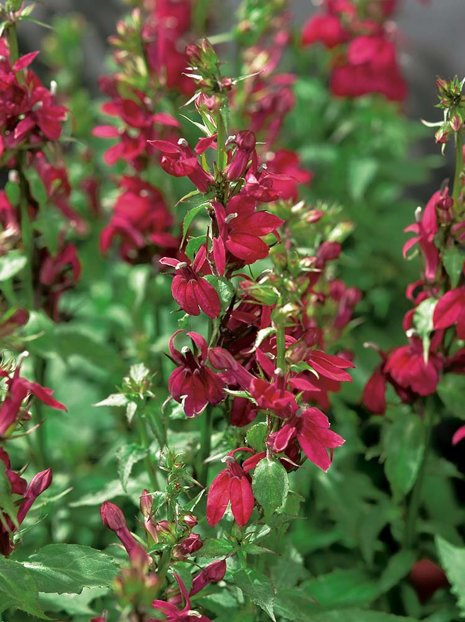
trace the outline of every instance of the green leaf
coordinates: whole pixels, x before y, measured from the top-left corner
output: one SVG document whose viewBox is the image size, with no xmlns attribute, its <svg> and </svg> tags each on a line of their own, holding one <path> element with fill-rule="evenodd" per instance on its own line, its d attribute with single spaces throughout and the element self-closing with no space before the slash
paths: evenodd
<svg viewBox="0 0 465 622">
<path fill-rule="evenodd" d="M 335 610 L 308 616 L 305 622 L 418 622 L 413 618 L 393 615 L 381 612 L 356 609 L 349 609 Z"/>
<path fill-rule="evenodd" d="M 379 591 L 377 584 L 365 573 L 354 568 L 350 570 L 336 570 L 332 572 L 307 581 L 302 584 L 307 594 L 316 600 L 320 607 L 331 609 L 340 606 L 363 606 L 367 605 L 377 598 Z"/>
<path fill-rule="evenodd" d="M 194 207 L 188 211 L 184 218 L 182 228 L 183 235 L 182 242 L 184 242 L 188 232 L 190 226 L 196 216 L 204 210 L 207 203 L 203 202 L 202 203 Z"/>
<path fill-rule="evenodd" d="M 218 277 L 214 275 L 206 275 L 204 278 L 214 287 L 218 294 L 221 302 L 222 309 L 224 311 L 228 308 L 235 293 L 235 289 L 232 283 L 227 279 Z"/>
<path fill-rule="evenodd" d="M 267 434 L 267 424 L 264 422 L 260 422 L 253 425 L 247 432 L 246 437 L 246 441 L 249 446 L 258 452 L 263 451 L 265 446 L 265 441 Z"/>
<path fill-rule="evenodd" d="M 276 462 L 266 458 L 261 460 L 255 469 L 253 477 L 252 485 L 255 498 L 264 510 L 266 516 L 270 516 L 275 512 L 283 507 L 286 501 L 289 489 L 288 473 L 280 462 Z"/>
<path fill-rule="evenodd" d="M 458 247 L 454 246 L 444 250 L 442 253 L 442 261 L 450 279 L 452 288 L 456 288 L 459 281 L 465 259 L 463 252 Z"/>
<path fill-rule="evenodd" d="M 377 173 L 378 167 L 378 163 L 375 159 L 368 157 L 351 160 L 349 163 L 349 188 L 352 198 L 356 201 L 361 200 L 365 193 L 365 192 Z"/>
<path fill-rule="evenodd" d="M 463 615 L 465 615 L 465 548 L 455 546 L 438 536 L 435 540 L 441 564 L 451 584 L 451 590 L 456 597 L 458 602 L 458 606 Z"/>
<path fill-rule="evenodd" d="M 234 574 L 234 584 L 241 589 L 246 596 L 254 603 L 258 606 L 275 622 L 274 607 L 274 591 L 273 586 L 269 578 L 259 571 L 248 568 L 240 570 Z"/>
<path fill-rule="evenodd" d="M 274 607 L 276 614 L 294 622 L 298 620 L 308 620 L 318 607 L 315 600 L 306 595 L 300 588 L 288 588 L 276 592 Z"/>
<path fill-rule="evenodd" d="M 21 563 L 6 558 L 0 557 L 0 613 L 10 608 L 14 608 L 28 613 L 42 619 L 48 619 L 39 603 L 39 591 L 33 574 L 26 569 Z"/>
<path fill-rule="evenodd" d="M 199 557 L 209 558 L 222 557 L 226 556 L 230 554 L 234 551 L 235 547 L 233 543 L 228 540 L 223 539 L 219 540 L 215 539 L 208 539 L 204 542 L 203 547 L 195 554 Z"/>
<path fill-rule="evenodd" d="M 396 585 L 408 574 L 417 558 L 417 554 L 413 551 L 404 550 L 397 553 L 389 559 L 388 563 L 381 576 L 379 582 L 379 588 L 382 593 L 386 592 Z"/>
<path fill-rule="evenodd" d="M 46 611 L 63 612 L 63 611 L 72 616 L 94 616 L 98 613 L 89 606 L 93 601 L 105 595 L 109 592 L 109 588 L 103 587 L 92 587 L 83 589 L 81 594 L 40 593 L 40 603 Z"/>
<path fill-rule="evenodd" d="M 386 476 L 391 486 L 395 499 L 400 500 L 410 491 L 415 481 L 424 452 L 424 423 L 417 415 L 403 409 L 396 414 L 394 422 L 386 426 L 383 442 L 386 458 L 384 466 Z"/>
<path fill-rule="evenodd" d="M 191 261 L 193 260 L 196 253 L 202 244 L 204 244 L 206 240 L 205 234 L 200 236 L 191 236 L 186 246 L 185 251 L 186 254 Z"/>
<path fill-rule="evenodd" d="M 4 255 L 0 259 L 0 282 L 8 280 L 17 275 L 25 266 L 27 262 L 27 258 L 18 251 L 13 250 Z"/>
<path fill-rule="evenodd" d="M 120 447 L 116 454 L 116 456 L 118 463 L 118 474 L 124 490 L 126 490 L 128 481 L 134 465 L 145 458 L 147 454 L 147 450 L 135 443 L 131 443 Z"/>
<path fill-rule="evenodd" d="M 15 503 L 13 494 L 11 489 L 11 485 L 6 472 L 6 466 L 3 461 L 0 461 L 0 510 L 5 516 L 10 518 L 14 525 L 18 526 L 17 519 L 17 515 L 18 509 Z M 0 515 L 3 523 L 4 517 Z"/>
<path fill-rule="evenodd" d="M 449 414 L 457 417 L 461 419 L 465 419 L 464 399 L 465 393 L 465 377 L 459 375 L 447 374 L 442 377 L 437 387 L 437 393 L 445 406 Z"/>
<path fill-rule="evenodd" d="M 118 571 L 118 567 L 114 559 L 105 553 L 87 546 L 74 544 L 51 544 L 44 547 L 22 564 L 35 578 L 36 583 L 40 592 L 51 593 L 81 593 L 84 587 L 101 586 L 107 586 L 111 585 Z"/>
<path fill-rule="evenodd" d="M 19 184 L 11 181 L 8 181 L 5 185 L 5 191 L 8 200 L 14 207 L 19 205 L 21 197 L 21 190 Z"/>
</svg>

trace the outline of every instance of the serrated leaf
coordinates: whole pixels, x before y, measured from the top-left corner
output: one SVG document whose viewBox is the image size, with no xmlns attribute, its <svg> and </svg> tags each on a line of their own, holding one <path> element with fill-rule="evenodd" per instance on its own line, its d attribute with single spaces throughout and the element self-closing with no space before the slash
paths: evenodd
<svg viewBox="0 0 465 622">
<path fill-rule="evenodd" d="M 126 491 L 128 481 L 133 468 L 136 464 L 147 456 L 147 450 L 139 445 L 132 443 L 133 444 L 124 445 L 117 451 L 116 456 L 118 463 L 118 473 L 123 489 Z"/>
<path fill-rule="evenodd" d="M 74 594 L 40 593 L 40 603 L 46 611 L 65 612 L 72 616 L 95 616 L 97 612 L 89 606 L 93 601 L 105 595 L 109 592 L 109 588 L 105 587 L 91 587 L 82 589 L 81 594 Z"/>
<path fill-rule="evenodd" d="M 265 458 L 261 460 L 255 469 L 252 482 L 252 485 L 255 498 L 264 510 L 266 516 L 270 516 L 283 507 L 286 501 L 289 489 L 288 473 L 280 463 Z"/>
<path fill-rule="evenodd" d="M 396 500 L 402 499 L 411 490 L 416 478 L 424 452 L 424 423 L 417 415 L 403 410 L 397 414 L 393 423 L 387 425 L 383 439 L 383 444 L 386 457 L 384 465 L 386 475 Z"/>
<path fill-rule="evenodd" d="M 246 437 L 246 441 L 248 445 L 256 451 L 259 452 L 264 450 L 266 435 L 267 437 L 267 424 L 264 422 L 260 422 L 253 425 L 247 432 Z"/>
<path fill-rule="evenodd" d="M 101 586 L 107 586 L 111 585 L 118 571 L 118 567 L 114 559 L 105 553 L 87 546 L 75 544 L 51 544 L 44 547 L 22 564 L 34 577 L 39 591 L 47 593 L 80 593 L 84 587 Z"/>
<path fill-rule="evenodd" d="M 248 568 L 240 570 L 234 574 L 234 584 L 241 589 L 246 596 L 254 603 L 258 606 L 274 621 L 276 620 L 274 613 L 274 590 L 270 579 L 262 573 L 253 569 Z"/>
<path fill-rule="evenodd" d="M 13 560 L 0 557 L 0 612 L 13 608 L 20 610 L 42 619 L 50 619 L 45 615 L 39 602 L 39 591 L 33 573 L 28 571 L 21 563 Z"/>
<path fill-rule="evenodd" d="M 419 622 L 413 618 L 393 615 L 382 612 L 351 608 L 349 609 L 341 609 L 329 611 L 322 613 L 311 615 L 306 618 L 306 622 Z"/>
<path fill-rule="evenodd" d="M 451 590 L 457 599 L 458 606 L 463 616 L 465 616 L 465 548 L 455 546 L 438 536 L 435 541 L 441 563 L 442 566 L 451 584 Z"/>
<path fill-rule="evenodd" d="M 417 558 L 417 554 L 413 551 L 405 550 L 397 553 L 390 558 L 385 569 L 384 569 L 379 581 L 379 588 L 382 593 L 386 592 L 395 586 L 408 574 Z"/>
<path fill-rule="evenodd" d="M 213 539 L 207 539 L 204 543 L 203 547 L 196 553 L 197 556 L 207 558 L 224 557 L 231 554 L 235 550 L 235 545 L 228 540 L 223 539 L 219 540 Z"/>
<path fill-rule="evenodd" d="M 0 259 L 0 282 L 2 282 L 10 279 L 17 275 L 25 266 L 27 262 L 27 258 L 18 251 L 13 250 L 4 255 Z"/>
</svg>

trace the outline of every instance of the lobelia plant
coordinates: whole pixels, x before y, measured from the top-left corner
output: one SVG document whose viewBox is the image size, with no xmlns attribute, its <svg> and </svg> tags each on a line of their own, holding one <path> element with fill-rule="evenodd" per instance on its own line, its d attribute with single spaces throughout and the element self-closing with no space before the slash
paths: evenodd
<svg viewBox="0 0 465 622">
<path fill-rule="evenodd" d="M 404 244 L 404 257 L 410 259 L 412 249 L 421 258 L 421 277 L 407 286 L 406 294 L 413 307 L 404 316 L 403 327 L 409 343 L 385 352 L 380 350 L 381 363 L 364 388 L 363 403 L 373 413 L 386 415 L 388 420 L 384 426 L 384 446 L 388 449 L 389 437 L 395 429 L 403 429 L 405 434 L 399 446 L 398 459 L 403 460 L 407 452 L 415 451 L 409 474 L 401 479 L 386 471 L 395 495 L 407 498 L 401 546 L 412 549 L 428 529 L 426 525 L 434 522 L 434 510 L 425 502 L 430 492 L 427 486 L 428 472 L 438 461 L 431 455 L 433 447 L 439 449 L 436 440 L 442 421 L 449 416 L 462 417 L 462 412 L 456 401 L 461 392 L 464 355 L 461 319 L 463 312 L 463 234 L 463 190 L 464 156 L 462 140 L 464 109 L 463 83 L 456 78 L 449 81 L 437 79 L 439 107 L 443 112 L 443 121 L 426 125 L 437 126 L 436 141 L 444 149 L 450 140 L 455 146 L 455 170 L 452 183 L 447 180 L 432 196 L 423 210 L 420 206 L 415 212 L 415 222 L 404 230 L 415 235 Z M 410 579 L 422 602 L 428 601 L 436 590 L 447 584 L 446 573 L 455 593 L 459 594 L 458 568 L 464 558 L 463 550 L 448 542 L 458 538 L 449 531 L 434 528 L 436 551 L 430 541 L 422 545 L 423 558 L 417 560 L 411 571 Z M 453 444 L 460 443 L 464 437 L 465 426 L 461 425 L 449 440 Z M 390 387 L 405 406 L 401 410 L 394 400 Z"/>
</svg>

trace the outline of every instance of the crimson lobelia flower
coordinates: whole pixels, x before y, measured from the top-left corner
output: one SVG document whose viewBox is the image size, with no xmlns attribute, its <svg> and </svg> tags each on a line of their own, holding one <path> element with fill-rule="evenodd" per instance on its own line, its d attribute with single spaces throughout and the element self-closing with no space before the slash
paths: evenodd
<svg viewBox="0 0 465 622">
<path fill-rule="evenodd" d="M 103 524 L 108 528 L 114 532 L 123 545 L 127 552 L 130 559 L 145 559 L 148 565 L 151 563 L 151 558 L 137 541 L 129 530 L 122 510 L 111 502 L 107 501 L 102 504 L 100 509 L 100 513 Z"/>
<path fill-rule="evenodd" d="M 159 600 L 154 600 L 152 603 L 153 608 L 159 611 L 164 615 L 167 622 L 211 622 L 210 618 L 191 610 L 189 593 L 184 583 L 178 574 L 174 573 L 174 576 L 178 584 L 184 603 L 184 607 L 179 610 L 175 603 Z"/>
<path fill-rule="evenodd" d="M 326 472 L 330 467 L 332 458 L 332 450 L 344 444 L 345 440 L 339 435 L 331 430 L 328 418 L 318 408 L 312 407 L 294 415 L 278 432 L 271 434 L 268 438 L 269 446 L 276 452 L 282 452 L 287 448 L 292 439 L 296 438 L 302 450 L 310 461 L 321 469 Z"/>
<path fill-rule="evenodd" d="M 255 211 L 256 200 L 238 194 L 230 200 L 225 209 L 217 200 L 212 203 L 214 208 L 219 231 L 218 246 L 222 246 L 236 258 L 247 264 L 251 264 L 258 260 L 267 257 L 269 250 L 268 245 L 260 238 L 271 233 L 275 233 L 278 227 L 283 224 L 283 220 L 266 211 Z"/>
<path fill-rule="evenodd" d="M 194 348 L 194 352 L 185 346 L 180 353 L 174 346 L 174 339 L 183 330 L 177 330 L 170 339 L 169 347 L 172 360 L 179 366 L 171 373 L 168 383 L 169 392 L 174 399 L 182 404 L 187 417 L 193 417 L 201 413 L 208 404 L 216 405 L 224 399 L 223 382 L 219 376 L 206 366 L 208 358 L 208 346 L 206 340 L 199 334 L 195 332 L 186 333 L 191 338 Z"/>
<path fill-rule="evenodd" d="M 20 417 L 25 415 L 21 411 L 22 404 L 27 397 L 32 394 L 46 405 L 59 410 L 67 410 L 64 405 L 52 397 L 52 390 L 30 381 L 20 376 L 20 365 L 18 365 L 12 375 L 5 371 L 0 369 L 0 377 L 7 378 L 7 392 L 4 400 L 0 407 L 0 436 L 6 435 L 12 426 Z"/>
<path fill-rule="evenodd" d="M 442 202 L 444 198 L 444 192 L 438 191 L 432 195 L 423 212 L 416 223 L 408 226 L 404 231 L 417 234 L 405 243 L 403 249 L 404 258 L 410 249 L 418 243 L 420 247 L 425 260 L 425 276 L 428 281 L 434 280 L 436 272 L 440 262 L 439 253 L 434 243 L 434 238 L 439 229 L 438 224 L 436 210 L 438 203 Z"/>
<path fill-rule="evenodd" d="M 173 267 L 176 273 L 173 279 L 171 291 L 174 299 L 184 311 L 190 315 L 197 316 L 202 310 L 209 318 L 217 318 L 222 308 L 218 294 L 215 289 L 206 279 L 201 276 L 201 272 L 205 265 L 207 256 L 205 246 L 202 246 L 197 253 L 193 262 L 181 261 L 174 258 L 166 257 L 159 260 L 161 264 Z"/>
<path fill-rule="evenodd" d="M 162 152 L 161 163 L 161 168 L 171 175 L 178 177 L 182 177 L 187 176 L 197 188 L 200 192 L 204 193 L 208 192 L 209 188 L 214 182 L 212 175 L 204 170 L 199 163 L 195 155 L 190 148 L 186 140 L 182 138 L 178 140 L 177 144 L 166 140 L 157 140 L 149 141 L 150 145 Z"/>
<path fill-rule="evenodd" d="M 206 511 L 208 523 L 212 526 L 216 525 L 224 515 L 229 504 L 235 520 L 240 526 L 246 525 L 252 513 L 255 504 L 250 478 L 248 472 L 256 466 L 255 455 L 243 462 L 242 466 L 234 459 L 234 454 L 240 451 L 253 452 L 248 448 L 239 448 L 229 453 L 225 459 L 227 468 L 219 473 L 213 481 L 208 492 Z M 266 454 L 258 454 L 262 457 Z"/>
<path fill-rule="evenodd" d="M 433 324 L 435 329 L 444 329 L 455 324 L 459 339 L 465 339 L 465 285 L 447 292 L 441 297 L 435 307 L 433 317 Z"/>
</svg>

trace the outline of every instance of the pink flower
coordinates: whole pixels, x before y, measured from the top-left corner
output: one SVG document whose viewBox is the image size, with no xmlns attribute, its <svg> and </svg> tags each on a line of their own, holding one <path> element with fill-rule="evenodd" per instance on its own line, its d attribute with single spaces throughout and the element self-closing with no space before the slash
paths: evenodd
<svg viewBox="0 0 465 622">
<path fill-rule="evenodd" d="M 266 160 L 267 172 L 282 175 L 283 177 L 277 179 L 275 186 L 280 186 L 279 195 L 284 200 L 296 200 L 298 195 L 298 186 L 311 183 L 313 175 L 310 171 L 300 168 L 299 156 L 291 150 L 280 149 L 273 153 L 268 154 Z"/>
<path fill-rule="evenodd" d="M 455 445 L 462 441 L 465 437 L 465 425 L 457 429 L 457 430 L 454 434 L 452 440 L 452 444 Z"/>
<path fill-rule="evenodd" d="M 206 249 L 203 245 L 198 251 L 193 262 L 183 261 L 182 262 L 174 258 L 165 257 L 160 260 L 161 264 L 170 266 L 174 268 L 176 273 L 173 279 L 171 290 L 174 299 L 184 311 L 190 315 L 197 316 L 202 310 L 209 318 L 217 318 L 222 308 L 218 294 L 215 289 L 201 274 L 206 262 Z"/>
<path fill-rule="evenodd" d="M 270 435 L 268 441 L 271 448 L 276 452 L 284 452 L 293 438 L 296 438 L 302 450 L 309 460 L 324 471 L 328 470 L 331 464 L 332 454 L 333 449 L 344 444 L 344 439 L 333 431 L 329 429 L 330 425 L 327 417 L 319 409 L 311 407 L 296 415 L 277 432 Z"/>
<path fill-rule="evenodd" d="M 44 294 L 46 299 L 44 305 L 47 311 L 56 322 L 59 318 L 59 312 L 58 307 L 60 298 L 64 292 L 74 287 L 80 278 L 81 270 L 81 265 L 77 253 L 76 248 L 73 244 L 69 243 L 62 247 L 54 257 L 46 252 L 43 259 L 39 275 L 39 281 L 44 287 Z"/>
<path fill-rule="evenodd" d="M 249 476 L 244 468 L 240 466 L 236 460 L 231 454 L 224 459 L 227 464 L 227 468 L 219 473 L 213 481 L 208 492 L 206 512 L 208 523 L 212 526 L 216 525 L 224 515 L 229 504 L 231 505 L 231 510 L 235 520 L 240 526 L 246 525 L 252 513 L 254 506 L 254 498 Z"/>
<path fill-rule="evenodd" d="M 172 373 L 168 382 L 169 391 L 172 397 L 183 405 L 185 414 L 189 417 L 193 417 L 201 413 L 208 404 L 216 404 L 224 400 L 224 385 L 221 379 L 210 369 L 206 365 L 208 358 L 208 344 L 202 336 L 194 332 L 187 333 L 193 344 L 193 351 L 185 348 L 180 352 L 174 348 L 174 339 L 181 331 L 177 331 L 170 339 L 169 346 L 172 360 L 179 366 Z"/>
</svg>

